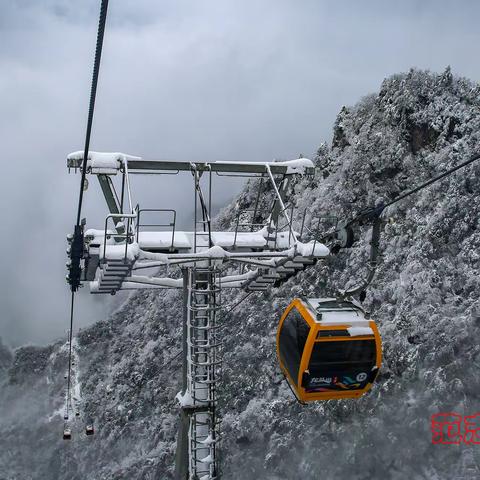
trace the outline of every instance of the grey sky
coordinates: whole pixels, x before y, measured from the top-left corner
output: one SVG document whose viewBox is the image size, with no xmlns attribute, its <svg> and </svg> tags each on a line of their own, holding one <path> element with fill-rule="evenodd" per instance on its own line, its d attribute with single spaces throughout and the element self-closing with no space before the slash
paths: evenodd
<svg viewBox="0 0 480 480">
<path fill-rule="evenodd" d="M 316 0 L 199 1 L 111 0 L 91 148 L 98 150 L 122 151 L 148 158 L 266 160 L 312 154 L 322 140 L 329 140 L 335 115 L 343 104 L 352 104 L 364 95 L 377 90 L 384 77 L 414 66 L 439 71 L 451 64 L 453 72 L 479 81 L 480 72 L 478 59 L 480 4 L 474 1 L 451 2 L 441 1 L 359 1 L 331 2 Z M 68 290 L 64 283 L 65 234 L 72 229 L 79 177 L 66 175 L 65 154 L 82 148 L 86 117 L 99 1 L 23 0 L 0 0 L 0 137 L 2 149 L 1 201 L 2 207 L 1 245 L 2 259 L 0 336 L 12 344 L 47 341 L 62 334 L 67 324 Z M 139 185 L 144 206 L 189 207 L 178 190 L 161 189 L 148 182 Z M 107 301 L 89 296 L 85 290 L 80 296 L 79 326 L 104 316 Z M 101 219 L 105 211 L 94 183 L 88 192 L 84 212 L 88 219 Z M 220 202 L 225 202 L 233 191 L 230 186 L 218 192 Z"/>
</svg>

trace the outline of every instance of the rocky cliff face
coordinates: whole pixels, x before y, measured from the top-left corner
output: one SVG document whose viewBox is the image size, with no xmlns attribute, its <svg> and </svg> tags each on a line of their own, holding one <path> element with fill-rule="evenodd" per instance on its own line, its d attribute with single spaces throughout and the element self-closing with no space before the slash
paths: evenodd
<svg viewBox="0 0 480 480">
<path fill-rule="evenodd" d="M 293 296 L 325 296 L 357 282 L 364 274 L 368 248 L 368 229 L 362 229 L 355 246 L 297 275 L 279 288 L 253 295 L 225 319 L 225 359 L 222 383 L 223 436 L 222 455 L 224 479 L 260 478 L 265 480 L 334 478 L 371 479 L 453 479 L 480 477 L 480 455 L 474 445 L 444 446 L 431 444 L 430 415 L 441 412 L 456 412 L 465 416 L 480 412 L 480 348 L 479 257 L 480 164 L 476 164 L 388 209 L 381 244 L 382 254 L 378 271 L 364 303 L 378 323 L 384 341 L 384 363 L 376 385 L 363 399 L 299 405 L 280 376 L 275 357 L 275 331 L 280 314 Z M 66 348 L 60 342 L 46 348 L 18 348 L 13 359 L 0 353 L 0 479 L 172 479 L 177 413 L 174 397 L 180 386 L 179 341 L 181 318 L 181 292 L 137 292 L 108 319 L 82 331 L 76 338 L 77 401 L 79 412 L 72 442 L 61 441 Z M 378 94 L 370 95 L 353 107 L 343 107 L 335 123 L 332 145 L 321 144 L 316 160 L 318 171 L 316 178 L 301 180 L 295 187 L 294 204 L 300 210 L 307 208 L 306 226 L 313 229 L 319 217 L 347 218 L 380 200 L 385 201 L 477 153 L 480 147 L 480 86 L 452 75 L 448 68 L 441 76 L 417 70 L 385 79 Z M 256 194 L 249 183 L 236 201 L 243 207 L 251 205 Z M 81 434 L 84 421 L 93 417 L 98 431 L 92 438 Z M 217 220 L 224 227 L 232 221 L 232 206 L 226 207 Z M 227 303 L 241 297 L 241 293 L 226 294 Z"/>
</svg>

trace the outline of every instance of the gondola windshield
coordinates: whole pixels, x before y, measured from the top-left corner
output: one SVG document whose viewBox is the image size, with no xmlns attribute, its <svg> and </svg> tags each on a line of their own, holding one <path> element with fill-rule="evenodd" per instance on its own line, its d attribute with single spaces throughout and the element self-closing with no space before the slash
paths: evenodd
<svg viewBox="0 0 480 480">
<path fill-rule="evenodd" d="M 347 389 L 354 390 L 364 388 L 367 383 L 373 381 L 373 373 L 377 371 L 371 369 L 375 366 L 376 352 L 375 340 L 354 340 L 352 341 L 338 341 L 316 342 L 313 347 L 308 370 L 303 378 L 303 386 L 307 392 L 328 390 L 342 390 Z"/>
<path fill-rule="evenodd" d="M 314 345 L 310 361 L 310 369 L 329 368 L 348 369 L 356 366 L 369 365 L 375 361 L 376 349 L 374 340 L 353 340 L 351 341 L 339 341 L 317 342 Z"/>
</svg>

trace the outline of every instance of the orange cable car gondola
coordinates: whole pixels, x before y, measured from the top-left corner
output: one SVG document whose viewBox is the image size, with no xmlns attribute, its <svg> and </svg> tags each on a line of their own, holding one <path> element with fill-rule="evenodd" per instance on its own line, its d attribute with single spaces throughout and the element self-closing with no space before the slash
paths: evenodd
<svg viewBox="0 0 480 480">
<path fill-rule="evenodd" d="M 335 399 L 358 398 L 370 390 L 381 365 L 382 355 L 381 339 L 375 322 L 368 318 L 360 305 L 354 301 L 340 300 L 330 298 L 301 300 L 297 298 L 293 300 L 282 315 L 277 332 L 277 354 L 281 369 L 298 400 L 302 402 Z"/>
</svg>

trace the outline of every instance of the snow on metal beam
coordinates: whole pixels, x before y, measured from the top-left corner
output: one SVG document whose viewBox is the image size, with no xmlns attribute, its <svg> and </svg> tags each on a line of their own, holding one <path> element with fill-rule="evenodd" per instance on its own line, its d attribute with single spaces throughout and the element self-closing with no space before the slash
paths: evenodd
<svg viewBox="0 0 480 480">
<path fill-rule="evenodd" d="M 145 171 L 190 171 L 194 168 L 198 171 L 210 171 L 219 173 L 246 174 L 262 174 L 267 173 L 267 165 L 273 174 L 314 174 L 314 165 L 312 161 L 306 158 L 301 158 L 287 161 L 273 162 L 216 161 L 210 162 L 175 161 L 165 160 L 144 160 L 140 158 L 118 152 L 96 152 L 90 151 L 87 165 L 90 173 L 94 174 L 115 175 L 126 162 L 131 173 Z M 70 153 L 67 157 L 67 168 L 80 168 L 83 160 L 83 152 L 79 151 Z"/>
</svg>

